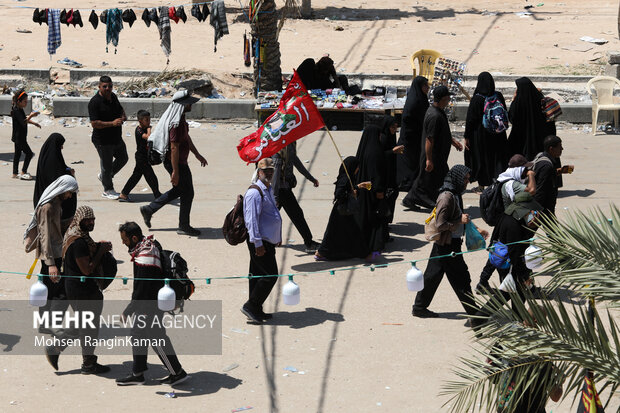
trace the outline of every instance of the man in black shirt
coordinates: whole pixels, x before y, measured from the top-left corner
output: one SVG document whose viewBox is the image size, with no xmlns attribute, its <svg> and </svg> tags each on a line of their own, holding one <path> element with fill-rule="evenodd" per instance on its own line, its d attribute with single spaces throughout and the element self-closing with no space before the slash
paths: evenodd
<svg viewBox="0 0 620 413">
<path fill-rule="evenodd" d="M 151 346 L 170 373 L 168 377 L 161 381 L 162 384 L 176 385 L 186 380 L 188 376 L 181 366 L 165 329 L 160 323 L 153 323 L 154 318 L 161 320 L 163 313 L 158 307 L 158 290 L 164 286 L 162 268 L 161 245 L 151 236 L 145 238 L 139 225 L 134 222 L 127 222 L 119 227 L 120 236 L 124 245 L 128 247 L 133 265 L 134 280 L 131 301 L 123 313 L 123 319 L 134 316 L 139 317 L 145 322 L 141 329 L 140 323 L 134 323 L 131 332 L 132 337 L 139 339 L 164 339 L 164 346 Z M 132 346 L 133 360 L 132 374 L 126 377 L 117 379 L 117 385 L 121 386 L 130 385 L 140 385 L 145 383 L 144 373 L 147 369 L 147 360 L 148 346 Z M 140 281 L 140 278 L 161 278 L 161 281 Z"/>
<path fill-rule="evenodd" d="M 88 107 L 91 124 L 93 128 L 92 141 L 96 148 L 100 159 L 100 171 L 99 178 L 103 185 L 104 191 L 101 196 L 110 199 L 118 199 L 119 195 L 114 189 L 112 178 L 128 161 L 127 149 L 122 138 L 122 125 L 126 118 L 125 113 L 117 97 L 112 91 L 112 79 L 108 76 L 101 76 L 99 83 L 99 91 L 90 101 Z"/>
<path fill-rule="evenodd" d="M 428 109 L 425 115 L 422 134 L 423 138 L 422 155 L 420 159 L 421 166 L 419 175 L 402 203 L 406 208 L 416 209 L 418 205 L 427 208 L 432 209 L 435 205 L 439 190 L 448 171 L 448 158 L 452 145 L 459 151 L 463 150 L 462 144 L 452 137 L 447 116 L 444 110 L 450 104 L 450 92 L 446 86 L 438 86 L 433 91 L 433 103 Z"/>
<path fill-rule="evenodd" d="M 68 299 L 74 311 L 93 313 L 94 329 L 81 324 L 78 328 L 78 332 L 82 350 L 83 362 L 81 368 L 81 374 L 101 374 L 111 371 L 109 367 L 97 363 L 98 357 L 94 355 L 95 345 L 91 343 L 98 338 L 98 329 L 100 316 L 103 308 L 103 295 L 93 276 L 94 274 L 101 275 L 98 271 L 104 254 L 112 249 L 112 244 L 104 240 L 96 244 L 89 234 L 94 228 L 95 219 L 93 210 L 87 206 L 81 206 L 77 208 L 72 222 L 65 234 L 62 249 L 64 262 L 65 288 Z M 54 347 L 50 346 L 45 348 L 47 360 L 57 371 L 59 355 L 65 347 Z"/>
<path fill-rule="evenodd" d="M 566 173 L 571 173 L 574 169 L 574 165 L 565 165 L 560 168 L 556 168 L 557 159 L 559 159 L 563 152 L 562 141 L 558 136 L 550 135 L 545 138 L 544 143 L 544 152 L 538 154 L 535 159 L 533 169 L 535 173 L 536 189 L 535 200 L 542 205 L 546 214 L 554 217 L 560 182 L 561 174 Z"/>
</svg>

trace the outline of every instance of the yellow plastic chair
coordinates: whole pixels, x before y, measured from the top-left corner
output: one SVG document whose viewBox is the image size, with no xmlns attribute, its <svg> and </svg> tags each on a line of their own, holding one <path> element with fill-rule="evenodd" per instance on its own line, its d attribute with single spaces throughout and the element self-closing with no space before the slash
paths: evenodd
<svg viewBox="0 0 620 413">
<path fill-rule="evenodd" d="M 414 77 L 418 76 L 416 69 L 416 65 L 415 61 L 417 60 L 419 69 L 419 75 L 427 78 L 430 84 L 432 83 L 434 75 L 434 70 L 435 64 L 437 59 L 441 57 L 441 53 L 433 50 L 427 49 L 422 49 L 412 54 L 410 61 L 412 68 Z"/>
<path fill-rule="evenodd" d="M 614 110 L 614 126 L 618 127 L 620 104 L 620 98 L 613 96 L 614 89 L 616 86 L 620 87 L 620 81 L 616 78 L 608 76 L 599 76 L 591 79 L 587 84 L 587 90 L 592 99 L 592 135 L 596 134 L 596 130 L 599 110 Z"/>
</svg>

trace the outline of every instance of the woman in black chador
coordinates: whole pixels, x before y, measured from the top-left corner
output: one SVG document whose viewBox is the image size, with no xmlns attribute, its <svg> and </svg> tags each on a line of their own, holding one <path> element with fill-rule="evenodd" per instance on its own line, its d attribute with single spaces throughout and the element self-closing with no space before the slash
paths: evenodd
<svg viewBox="0 0 620 413">
<path fill-rule="evenodd" d="M 494 96 L 506 108 L 505 100 L 501 92 L 495 90 L 495 84 L 492 75 L 487 72 L 481 72 L 478 77 L 478 82 L 469 106 L 466 120 L 465 133 L 465 165 L 471 169 L 471 182 L 477 181 L 479 185 L 478 189 L 481 190 L 492 183 L 495 178 L 507 168 L 508 160 L 508 144 L 506 132 L 494 133 L 486 129 L 483 125 L 483 117 L 486 98 Z"/>
<path fill-rule="evenodd" d="M 330 260 L 342 260 L 352 258 L 365 258 L 369 253 L 368 249 L 357 221 L 352 209 L 348 208 L 348 202 L 353 193 L 359 192 L 355 178 L 359 163 L 355 157 L 351 156 L 346 158 L 343 162 L 353 182 L 355 191 L 352 187 L 344 167 L 340 166 L 338 177 L 335 183 L 334 198 L 334 203 L 323 238 L 322 242 L 315 255 L 315 260 L 319 261 Z"/>
<path fill-rule="evenodd" d="M 417 76 L 413 81 L 408 92 L 402 115 L 400 136 L 398 141 L 398 145 L 404 145 L 404 155 L 397 157 L 397 180 L 400 191 L 408 192 L 419 173 L 420 163 L 421 139 L 424 117 L 429 105 L 428 93 L 429 89 L 428 80 L 422 76 Z"/>
</svg>

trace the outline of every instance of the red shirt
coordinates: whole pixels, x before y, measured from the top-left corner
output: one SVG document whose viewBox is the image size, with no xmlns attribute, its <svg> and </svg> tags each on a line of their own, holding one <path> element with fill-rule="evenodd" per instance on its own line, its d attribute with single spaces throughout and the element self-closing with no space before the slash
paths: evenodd
<svg viewBox="0 0 620 413">
<path fill-rule="evenodd" d="M 169 139 L 171 143 L 178 143 L 179 157 L 179 164 L 187 165 L 188 158 L 190 151 L 189 136 L 188 132 L 189 128 L 184 115 L 183 115 L 180 120 L 178 127 L 170 129 L 169 134 Z"/>
</svg>

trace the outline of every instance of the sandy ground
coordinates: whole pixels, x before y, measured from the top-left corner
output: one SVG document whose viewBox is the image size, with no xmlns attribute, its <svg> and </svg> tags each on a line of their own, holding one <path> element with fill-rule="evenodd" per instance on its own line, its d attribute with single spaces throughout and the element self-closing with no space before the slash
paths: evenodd
<svg viewBox="0 0 620 413">
<path fill-rule="evenodd" d="M 247 280 L 214 281 L 210 286 L 200 282 L 194 298 L 223 300 L 223 354 L 219 356 L 179 356 L 192 379 L 177 389 L 178 399 L 164 398 L 169 388 L 155 384 L 154 378 L 165 375 L 159 361 L 151 354 L 148 386 L 120 388 L 113 381 L 129 370 L 129 356 L 104 356 L 99 361 L 113 367 L 105 378 L 79 375 L 80 356 L 60 356 L 60 371 L 56 374 L 42 356 L 0 356 L 0 411 L 45 411 L 63 412 L 87 409 L 94 411 L 226 411 L 243 406 L 254 406 L 253 412 L 365 412 L 376 411 L 439 412 L 446 399 L 438 396 L 442 383 L 455 377 L 450 370 L 460 356 L 471 355 L 471 334 L 464 326 L 463 311 L 448 283 L 443 281 L 430 308 L 442 314 L 440 319 L 428 320 L 413 318 L 410 313 L 414 295 L 406 290 L 404 277 L 410 260 L 427 257 L 431 246 L 422 237 L 424 213 L 407 212 L 398 204 L 394 226 L 395 243 L 390 244 L 384 261 L 398 264 L 372 272 L 368 269 L 296 277 L 302 292 L 302 303 L 295 307 L 284 306 L 281 300 L 281 279 L 266 304 L 266 311 L 275 312 L 273 323 L 262 326 L 248 325 L 239 310 L 247 295 Z M 176 236 L 178 207 L 168 205 L 154 217 L 152 232 L 166 248 L 181 251 L 196 278 L 246 274 L 249 254 L 244 246 L 231 247 L 223 241 L 220 230 L 224 215 L 234 203 L 235 196 L 246 188 L 252 169 L 241 162 L 234 149 L 238 139 L 248 132 L 244 124 L 218 124 L 190 130 L 197 146 L 210 162 L 203 170 L 191 159 L 196 191 L 191 223 L 204 232 L 199 239 Z M 618 179 L 612 172 L 620 147 L 618 136 L 590 136 L 565 125 L 560 133 L 564 140 L 564 162 L 576 165 L 575 173 L 567 178 L 560 194 L 558 211 L 561 218 L 570 210 L 607 206 L 619 199 Z M 98 160 L 90 141 L 89 127 L 60 128 L 67 139 L 64 150 L 66 162 L 85 161 L 74 166 L 80 186 L 79 203 L 93 206 L 97 219 L 93 238 L 113 240 L 115 256 L 122 261 L 118 274 L 131 274 L 130 261 L 117 233 L 118 224 L 128 219 L 141 222 L 138 207 L 151 198 L 142 180 L 132 195 L 137 202 L 126 204 L 100 198 L 101 187 L 96 177 Z M 12 152 L 8 126 L 0 127 L 0 194 L 3 270 L 25 272 L 34 258 L 24 253 L 20 238 L 30 217 L 33 183 L 10 179 Z M 321 240 L 330 210 L 338 158 L 327 135 L 319 131 L 299 141 L 298 154 L 321 183 L 318 189 L 301 180 L 296 192 L 316 239 Z M 276 250 L 280 273 L 300 272 L 362 264 L 358 261 L 316 263 L 302 251 L 301 238 L 285 215 L 283 231 L 287 246 Z M 20 276 L 0 275 L 0 299 L 26 299 L 31 282 Z M 355 132 L 334 132 L 343 155 L 355 153 L 360 134 Z M 115 281 L 105 293 L 106 299 L 129 299 L 131 286 Z M 475 284 L 486 258 L 483 252 L 465 255 Z M 31 133 L 30 142 L 36 154 L 44 141 L 33 136 L 46 136 L 59 128 L 55 126 Z M 570 399 L 561 404 L 549 403 L 548 412 L 565 413 L 574 412 Z M 477 196 L 467 192 L 464 202 L 473 216 L 478 217 Z M 132 171 L 131 163 L 114 179 L 119 190 Z M 162 189 L 169 185 L 162 167 L 157 169 Z M 462 163 L 462 155 L 453 151 L 450 164 Z M 306 373 L 285 376 L 287 365 Z M 609 411 L 615 411 L 620 405 L 620 398 L 616 397 Z M 223 369 L 235 362 L 239 367 L 224 374 Z M 231 329 L 246 329 L 248 334 L 238 334 Z M 125 138 L 131 151 L 134 139 Z M 484 227 L 480 217 L 475 222 Z"/>
<path fill-rule="evenodd" d="M 580 1 L 576 0 L 545 1 L 543 6 L 530 9 L 532 16 L 521 17 L 516 15 L 526 5 L 541 2 L 479 0 L 463 2 L 394 0 L 389 2 L 371 2 L 363 0 L 352 0 L 345 3 L 313 0 L 314 20 L 287 20 L 280 36 L 283 71 L 290 71 L 306 57 L 318 57 L 329 52 L 339 68 L 347 72 L 384 73 L 410 73 L 409 56 L 419 48 L 435 49 L 452 58 L 467 62 L 469 66 L 468 73 L 475 74 L 483 70 L 507 73 L 557 73 L 568 74 L 597 73 L 606 51 L 619 49 L 616 21 L 617 3 L 605 0 Z M 79 3 L 85 28 L 62 27 L 62 45 L 52 60 L 47 53 L 47 25 L 40 26 L 31 20 L 32 10 L 20 7 L 46 7 L 71 8 L 78 4 L 67 0 L 51 0 L 44 4 L 29 0 L 17 3 L 11 0 L 1 0 L 0 25 L 3 29 L 0 41 L 0 66 L 41 68 L 57 65 L 56 60 L 66 57 L 76 60 L 89 68 L 100 68 L 103 61 L 110 63 L 106 68 L 164 69 L 167 61 L 160 48 L 157 29 L 152 24 L 149 29 L 139 18 L 143 9 L 135 9 L 138 19 L 131 29 L 127 26 L 120 34 L 118 52 L 105 53 L 105 26 L 100 24 L 96 32 L 87 21 L 91 8 L 100 9 L 119 6 L 114 1 L 98 2 L 86 0 Z M 240 11 L 238 2 L 227 0 L 230 33 L 218 42 L 218 53 L 213 53 L 213 30 L 208 23 L 200 23 L 190 15 L 188 23 L 172 24 L 172 52 L 170 66 L 176 68 L 199 68 L 216 74 L 244 71 L 242 36 L 250 27 Z M 590 45 L 578 39 L 584 35 L 607 39 L 609 43 L 584 52 L 565 50 L 561 47 L 584 46 Z M 144 2 L 126 1 L 120 7 L 144 6 Z M 25 34 L 15 32 L 19 28 L 33 31 Z"/>
</svg>

